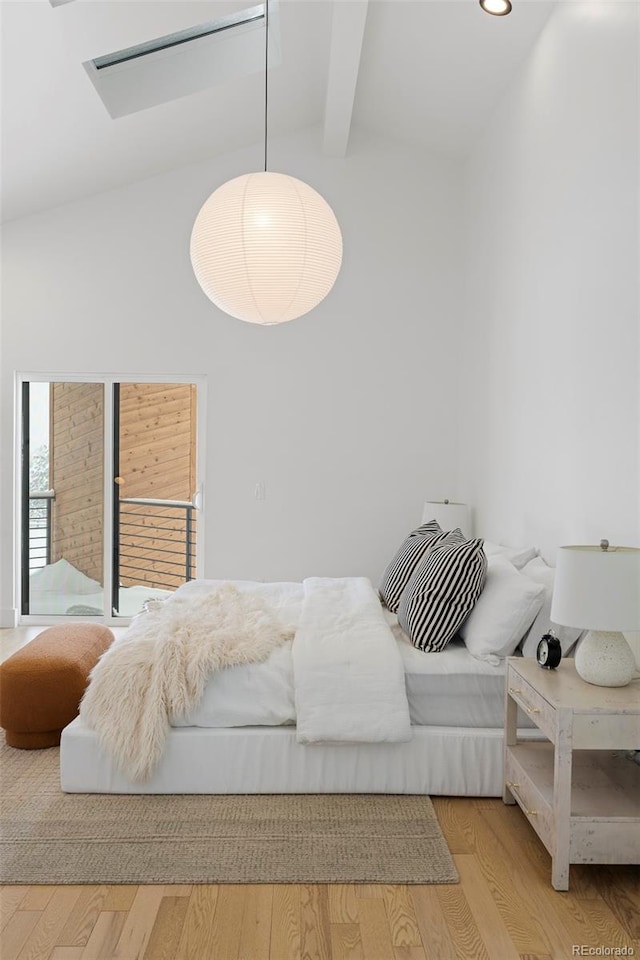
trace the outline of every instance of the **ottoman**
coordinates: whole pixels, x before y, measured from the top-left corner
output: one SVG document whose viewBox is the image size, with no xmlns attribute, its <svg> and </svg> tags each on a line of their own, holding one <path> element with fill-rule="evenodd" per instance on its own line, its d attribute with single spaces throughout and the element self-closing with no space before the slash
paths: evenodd
<svg viewBox="0 0 640 960">
<path fill-rule="evenodd" d="M 113 633 L 104 626 L 84 623 L 60 625 L 46 629 L 0 665 L 0 727 L 5 728 L 7 745 L 25 749 L 35 749 L 59 745 L 62 729 L 78 715 L 80 701 L 86 688 L 89 673 L 113 640 Z"/>
</svg>

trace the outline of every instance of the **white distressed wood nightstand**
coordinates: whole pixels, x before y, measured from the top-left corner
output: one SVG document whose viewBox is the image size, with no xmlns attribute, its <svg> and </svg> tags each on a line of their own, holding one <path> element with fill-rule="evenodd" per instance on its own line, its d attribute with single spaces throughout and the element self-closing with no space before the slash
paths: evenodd
<svg viewBox="0 0 640 960">
<path fill-rule="evenodd" d="M 615 756 L 613 751 L 640 749 L 640 682 L 633 682 L 625 687 L 609 688 L 588 684 L 577 675 L 572 659 L 563 660 L 556 670 L 542 669 L 533 658 L 509 658 L 507 663 L 504 768 L 505 784 L 503 798 L 505 803 L 517 802 L 552 857 L 552 885 L 557 890 L 569 889 L 569 863 L 640 863 L 640 766 L 623 756 Z M 548 741 L 518 741 L 516 723 L 518 705 L 532 719 Z"/>
</svg>

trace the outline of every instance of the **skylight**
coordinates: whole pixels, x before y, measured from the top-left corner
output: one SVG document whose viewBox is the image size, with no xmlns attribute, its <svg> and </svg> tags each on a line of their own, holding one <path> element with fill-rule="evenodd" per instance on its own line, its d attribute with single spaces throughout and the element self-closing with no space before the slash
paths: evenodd
<svg viewBox="0 0 640 960">
<path fill-rule="evenodd" d="M 84 68 L 112 118 L 118 118 L 210 88 L 264 70 L 264 3 L 167 35 L 97 57 L 84 63 Z M 280 63 L 280 32 L 277 0 L 270 0 L 270 62 L 274 67 Z"/>
<path fill-rule="evenodd" d="M 199 25 L 105 55 L 94 59 L 91 63 L 99 70 L 187 43 L 205 37 L 220 33 L 230 29 L 264 19 L 264 5 L 259 5 L 238 13 Z"/>
</svg>

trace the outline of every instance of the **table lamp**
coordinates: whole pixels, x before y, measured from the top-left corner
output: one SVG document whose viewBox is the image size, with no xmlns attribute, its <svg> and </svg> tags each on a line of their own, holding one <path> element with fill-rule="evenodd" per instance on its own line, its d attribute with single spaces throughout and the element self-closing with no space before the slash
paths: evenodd
<svg viewBox="0 0 640 960">
<path fill-rule="evenodd" d="M 637 669 L 632 651 L 621 631 L 635 631 L 640 629 L 640 548 L 614 547 L 603 539 L 599 546 L 564 546 L 559 548 L 556 566 L 554 589 L 550 617 L 553 623 L 590 630 L 579 644 L 575 659 L 576 671 L 583 680 L 599 686 L 623 686 L 629 683 Z"/>
<path fill-rule="evenodd" d="M 469 510 L 467 504 L 445 500 L 443 501 L 428 501 L 424 503 L 422 524 L 436 519 L 443 531 L 448 531 L 460 528 L 465 537 L 470 535 Z"/>
</svg>

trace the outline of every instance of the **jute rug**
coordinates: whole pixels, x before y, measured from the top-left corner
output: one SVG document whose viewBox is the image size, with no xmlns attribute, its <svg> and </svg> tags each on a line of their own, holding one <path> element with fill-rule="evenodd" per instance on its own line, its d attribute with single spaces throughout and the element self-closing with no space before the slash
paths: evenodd
<svg viewBox="0 0 640 960">
<path fill-rule="evenodd" d="M 59 788 L 58 749 L 25 752 L 2 745 L 0 752 L 2 798 L 0 808 L 0 882 L 13 884 L 178 883 L 454 883 L 459 880 L 429 797 L 389 795 L 289 795 L 227 796 L 175 795 L 143 796 L 64 794 Z"/>
</svg>

